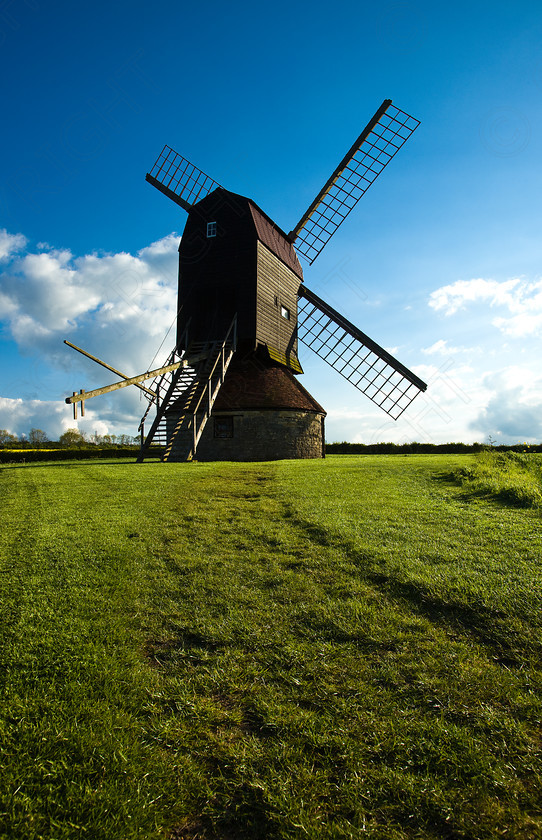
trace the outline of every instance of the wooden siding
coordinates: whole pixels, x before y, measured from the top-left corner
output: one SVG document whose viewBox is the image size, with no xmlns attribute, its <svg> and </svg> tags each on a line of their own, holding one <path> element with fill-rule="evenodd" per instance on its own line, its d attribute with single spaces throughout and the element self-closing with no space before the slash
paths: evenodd
<svg viewBox="0 0 542 840">
<path fill-rule="evenodd" d="M 294 365 L 297 360 L 297 299 L 301 270 L 294 250 L 280 229 L 246 198 L 217 189 L 196 205 L 190 212 L 179 248 L 179 295 L 178 342 L 189 320 L 189 341 L 222 340 L 233 316 L 237 312 L 238 349 L 249 353 L 261 344 L 272 348 L 278 358 L 292 356 Z M 207 222 L 216 223 L 216 236 L 207 238 Z M 281 316 L 282 306 L 290 312 L 289 320 Z M 267 241 L 261 241 L 260 236 L 265 236 Z"/>
<path fill-rule="evenodd" d="M 229 194 L 222 190 L 217 190 L 200 202 L 189 215 L 179 250 L 179 305 L 181 309 L 178 321 L 178 335 L 190 318 L 190 339 L 197 341 L 219 339 L 223 337 L 235 312 L 238 318 L 238 339 L 255 347 L 256 272 L 256 239 L 253 220 L 248 208 L 247 200 Z M 217 237 L 207 238 L 207 224 L 210 220 L 217 223 Z"/>
<path fill-rule="evenodd" d="M 294 353 L 297 358 L 297 337 L 296 333 L 297 317 L 297 293 L 300 283 L 299 278 L 262 243 L 257 242 L 257 285 L 256 314 L 256 336 L 257 342 L 271 346 L 283 354 Z M 289 321 L 281 315 L 281 307 L 287 308 L 290 313 Z"/>
</svg>

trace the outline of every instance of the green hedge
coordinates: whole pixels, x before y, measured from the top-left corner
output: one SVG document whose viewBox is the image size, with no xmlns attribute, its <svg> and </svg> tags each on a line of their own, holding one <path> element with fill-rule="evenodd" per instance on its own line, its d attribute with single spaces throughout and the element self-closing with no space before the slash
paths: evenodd
<svg viewBox="0 0 542 840">
<path fill-rule="evenodd" d="M 370 444 L 342 442 L 338 443 L 326 443 L 326 454 L 463 454 L 480 452 L 484 450 L 524 452 L 542 452 L 542 444 L 528 445 L 524 444 L 491 446 L 478 443 L 469 444 L 459 443 L 433 444 L 416 442 L 405 444 L 384 443 Z M 61 449 L 20 449 L 0 448 L 0 463 L 20 463 L 42 461 L 80 460 L 111 458 L 131 458 L 136 459 L 139 453 L 139 447 L 120 447 L 110 446 L 103 448 L 93 447 Z M 159 457 L 162 451 L 159 447 L 152 447 L 149 457 Z"/>
<path fill-rule="evenodd" d="M 509 446 L 505 445 L 494 446 L 478 443 L 469 444 L 461 443 L 455 443 L 435 444 L 414 442 L 406 444 L 383 443 L 369 444 L 343 442 L 339 443 L 326 443 L 326 454 L 439 454 L 464 454 L 480 452 L 484 450 L 499 451 L 532 452 L 542 452 L 542 444 L 529 445 L 522 443 Z"/>
<path fill-rule="evenodd" d="M 136 459 L 139 453 L 139 448 L 129 447 L 127 448 L 106 448 L 102 449 L 96 448 L 89 449 L 81 448 L 50 450 L 31 449 L 25 450 L 0 449 L 0 463 L 18 463 L 44 461 L 78 460 L 112 458 L 131 458 Z M 160 450 L 155 453 L 151 452 L 151 458 L 153 454 L 160 455 Z"/>
</svg>

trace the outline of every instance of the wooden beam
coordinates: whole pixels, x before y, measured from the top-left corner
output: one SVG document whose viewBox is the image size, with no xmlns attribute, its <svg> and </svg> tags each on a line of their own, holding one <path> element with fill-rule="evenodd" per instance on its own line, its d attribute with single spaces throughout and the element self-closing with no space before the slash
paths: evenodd
<svg viewBox="0 0 542 840">
<path fill-rule="evenodd" d="M 173 371 L 182 366 L 186 366 L 186 362 L 181 361 L 134 377 L 91 391 L 85 392 L 78 394 L 74 393 L 72 397 L 68 397 L 64 400 L 67 404 L 74 403 L 107 393 L 127 386 L 136 384 L 147 379 L 153 378 L 162 374 Z"/>
<path fill-rule="evenodd" d="M 64 339 L 64 343 L 68 346 L 74 349 L 85 356 L 124 379 L 130 378 L 122 372 L 109 365 L 102 360 L 96 357 L 79 347 Z M 135 383 L 134 384 L 139 388 L 154 398 L 158 395 L 153 391 L 145 386 Z"/>
<path fill-rule="evenodd" d="M 145 177 L 147 182 L 148 182 L 169 198 L 180 206 L 189 213 L 193 206 L 187 202 L 174 192 L 155 178 L 155 177 L 147 173 Z"/>
</svg>

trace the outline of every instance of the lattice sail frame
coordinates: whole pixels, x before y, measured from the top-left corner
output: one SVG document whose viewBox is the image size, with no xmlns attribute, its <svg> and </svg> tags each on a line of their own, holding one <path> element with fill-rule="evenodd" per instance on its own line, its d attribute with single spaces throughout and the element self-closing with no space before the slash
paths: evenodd
<svg viewBox="0 0 542 840">
<path fill-rule="evenodd" d="M 332 236 L 367 190 L 419 125 L 420 121 L 394 106 L 391 100 L 385 100 L 334 172 L 312 204 L 289 235 L 294 244 L 297 252 L 302 255 L 312 264 Z"/>
<path fill-rule="evenodd" d="M 400 362 L 303 285 L 299 289 L 298 312 L 298 338 L 336 371 L 389 415 L 396 421 L 419 393 L 426 390 L 427 385 Z"/>
<path fill-rule="evenodd" d="M 221 185 L 169 147 L 165 145 L 150 172 L 146 176 L 146 180 L 186 210 L 189 211 L 193 205 Z"/>
</svg>

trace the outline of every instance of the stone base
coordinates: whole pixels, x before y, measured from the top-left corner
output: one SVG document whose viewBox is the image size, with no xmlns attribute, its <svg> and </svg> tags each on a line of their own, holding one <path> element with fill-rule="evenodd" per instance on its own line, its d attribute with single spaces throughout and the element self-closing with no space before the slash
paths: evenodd
<svg viewBox="0 0 542 840">
<path fill-rule="evenodd" d="M 268 460 L 322 458 L 325 452 L 324 415 L 316 412 L 292 409 L 272 410 L 245 410 L 213 412 L 206 426 L 197 448 L 196 461 L 264 461 Z"/>
</svg>

